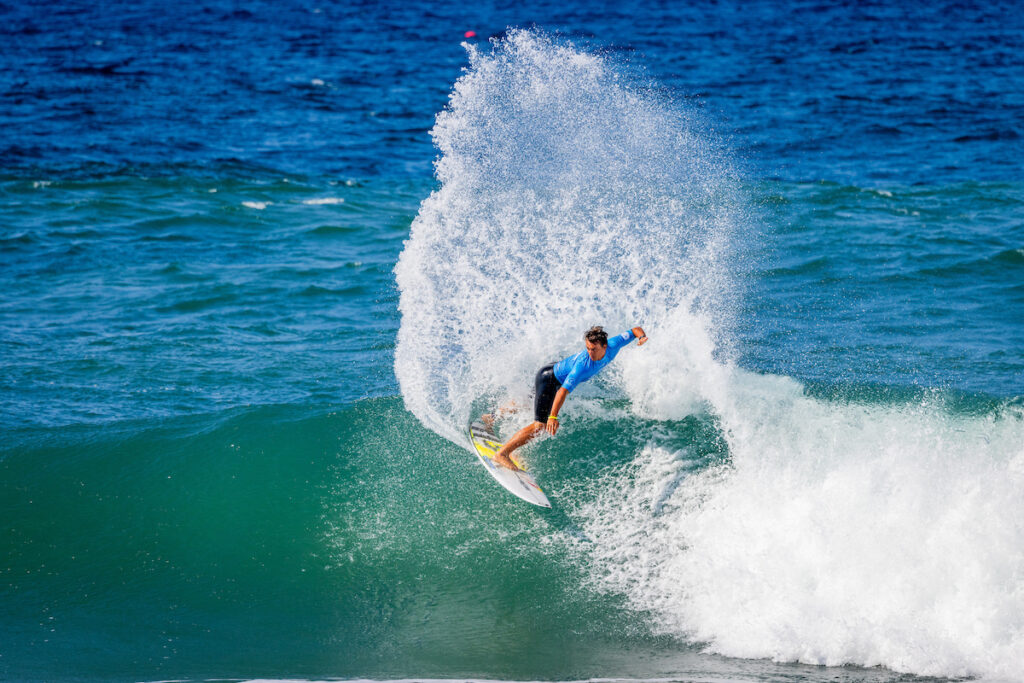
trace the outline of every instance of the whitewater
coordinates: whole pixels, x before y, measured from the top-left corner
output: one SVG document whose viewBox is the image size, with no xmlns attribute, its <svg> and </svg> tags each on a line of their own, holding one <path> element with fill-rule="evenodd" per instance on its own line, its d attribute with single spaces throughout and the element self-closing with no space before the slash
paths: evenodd
<svg viewBox="0 0 1024 683">
<path fill-rule="evenodd" d="M 478 408 L 511 398 L 526 404 L 535 369 L 576 350 L 583 329 L 601 323 L 611 332 L 642 324 L 651 343 L 625 351 L 601 379 L 574 393 L 563 412 L 568 433 L 600 425 L 644 430 L 627 462 L 602 469 L 567 499 L 567 511 L 592 543 L 555 533 L 549 541 L 564 544 L 589 577 L 587 590 L 623 596 L 631 608 L 649 616 L 649 628 L 725 656 L 826 665 L 878 666 L 919 675 L 1024 680 L 1024 409 L 1013 398 L 966 411 L 940 389 L 892 399 L 818 395 L 797 379 L 745 370 L 734 332 L 743 301 L 746 260 L 762 229 L 737 164 L 697 108 L 662 91 L 632 67 L 535 31 L 513 31 L 487 49 L 468 45 L 469 63 L 431 133 L 440 154 L 434 166 L 439 187 L 423 202 L 395 270 L 401 316 L 394 367 L 406 408 L 431 430 L 464 448 L 463 429 Z M 705 459 L 706 447 L 680 439 L 680 425 L 689 419 L 707 426 L 722 447 L 722 458 Z M 544 443 L 530 456 L 543 462 Z"/>
</svg>

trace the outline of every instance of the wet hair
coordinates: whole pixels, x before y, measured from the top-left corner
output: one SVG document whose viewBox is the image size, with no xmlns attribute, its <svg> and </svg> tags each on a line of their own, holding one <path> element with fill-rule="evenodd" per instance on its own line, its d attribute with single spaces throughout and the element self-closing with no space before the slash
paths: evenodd
<svg viewBox="0 0 1024 683">
<path fill-rule="evenodd" d="M 607 347 L 608 337 L 602 326 L 594 326 L 587 331 L 584 336 L 585 341 L 602 345 Z"/>
</svg>

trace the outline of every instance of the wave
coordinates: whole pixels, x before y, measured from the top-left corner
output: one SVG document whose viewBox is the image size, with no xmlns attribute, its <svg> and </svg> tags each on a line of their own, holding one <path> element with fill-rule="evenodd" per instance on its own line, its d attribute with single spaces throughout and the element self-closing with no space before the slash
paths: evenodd
<svg viewBox="0 0 1024 683">
<path fill-rule="evenodd" d="M 512 31 L 487 54 L 469 46 L 470 64 L 431 134 L 443 154 L 436 165 L 440 187 L 422 205 L 396 269 L 402 318 L 394 364 L 406 407 L 428 428 L 461 446 L 461 432 L 475 406 L 509 397 L 526 400 L 530 377 L 539 365 L 576 349 L 582 328 L 600 322 L 613 329 L 642 323 L 652 337 L 648 346 L 623 353 L 601 382 L 574 393 L 560 437 L 540 461 L 540 473 L 593 542 L 574 547 L 597 592 L 623 596 L 652 629 L 728 656 L 830 665 L 857 664 L 925 675 L 1024 678 L 1024 600 L 1017 580 L 1024 572 L 1024 503 L 1024 416 L 1016 399 L 966 413 L 938 392 L 882 403 L 816 396 L 794 379 L 748 372 L 733 363 L 729 332 L 736 286 L 731 275 L 746 220 L 731 164 L 691 113 L 635 84 L 607 60 L 532 31 Z M 598 476 L 557 485 L 565 466 L 551 462 L 553 453 L 581 457 Z M 872 191 L 877 201 L 904 201 L 889 191 Z"/>
</svg>

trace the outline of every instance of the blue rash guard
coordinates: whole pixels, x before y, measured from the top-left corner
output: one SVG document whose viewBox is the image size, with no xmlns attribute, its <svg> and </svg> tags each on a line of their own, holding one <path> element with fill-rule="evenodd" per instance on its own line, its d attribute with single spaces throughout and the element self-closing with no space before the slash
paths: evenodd
<svg viewBox="0 0 1024 683">
<path fill-rule="evenodd" d="M 636 338 L 631 330 L 620 335 L 609 338 L 605 355 L 601 360 L 595 361 L 591 359 L 586 349 L 555 364 L 554 373 L 556 378 L 568 392 L 572 392 L 575 387 L 581 383 L 590 379 L 611 362 L 622 348 Z"/>
</svg>

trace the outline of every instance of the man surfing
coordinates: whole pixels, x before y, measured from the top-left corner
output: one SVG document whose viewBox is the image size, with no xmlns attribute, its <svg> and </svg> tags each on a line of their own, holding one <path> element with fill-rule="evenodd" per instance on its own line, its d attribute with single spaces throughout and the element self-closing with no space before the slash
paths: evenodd
<svg viewBox="0 0 1024 683">
<path fill-rule="evenodd" d="M 585 349 L 556 363 L 546 365 L 537 373 L 535 381 L 536 391 L 534 402 L 534 421 L 520 430 L 500 448 L 493 458 L 495 463 L 512 470 L 519 469 L 509 457 L 514 451 L 524 445 L 545 430 L 553 436 L 559 428 L 558 414 L 570 392 L 581 383 L 590 379 L 610 363 L 617 355 L 619 351 L 636 338 L 641 346 L 648 338 L 640 326 L 610 339 L 601 326 L 594 326 L 584 334 Z"/>
</svg>

